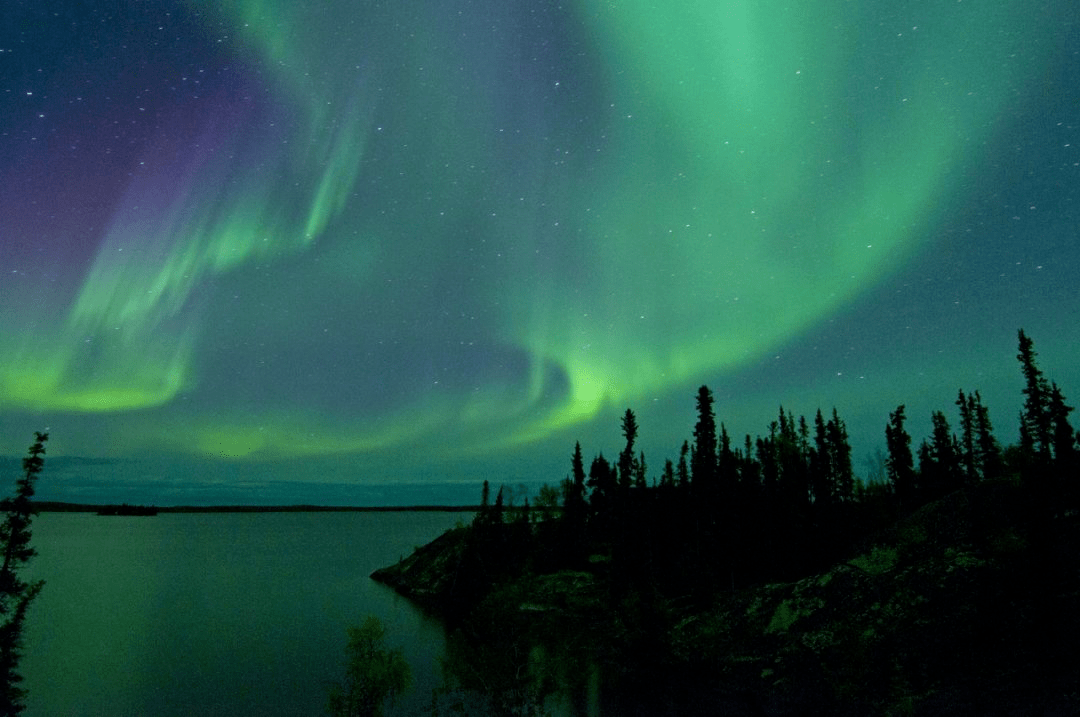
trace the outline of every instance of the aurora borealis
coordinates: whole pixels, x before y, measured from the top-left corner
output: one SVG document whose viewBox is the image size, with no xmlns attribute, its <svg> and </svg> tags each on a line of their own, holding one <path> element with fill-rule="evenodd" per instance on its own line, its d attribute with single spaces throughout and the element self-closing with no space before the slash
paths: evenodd
<svg viewBox="0 0 1080 717">
<path fill-rule="evenodd" d="M 180 502 L 213 494 L 244 502 L 360 500 L 353 487 L 438 483 L 559 481 L 577 439 L 588 454 L 619 451 L 618 415 L 632 407 L 653 473 L 691 433 L 695 387 L 713 387 L 719 417 L 736 436 L 764 431 L 780 404 L 800 415 L 836 406 L 851 432 L 857 460 L 878 445 L 889 410 L 906 402 L 916 441 L 932 409 L 950 409 L 958 388 L 982 391 L 1002 441 L 1014 440 L 1021 382 L 1014 357 L 1017 327 L 1034 337 L 1043 368 L 1074 402 L 1080 396 L 1077 202 L 1080 184 L 1080 14 L 1072 2 L 749 2 L 385 2 L 253 0 L 4 4 L 0 25 L 0 454 L 18 456 L 34 429 L 50 428 L 50 456 L 78 458 L 41 496 Z"/>
</svg>

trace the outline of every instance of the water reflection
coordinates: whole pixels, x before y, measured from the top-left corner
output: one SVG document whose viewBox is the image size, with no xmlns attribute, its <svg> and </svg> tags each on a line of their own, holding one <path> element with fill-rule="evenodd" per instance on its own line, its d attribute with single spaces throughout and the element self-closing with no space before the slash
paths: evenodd
<svg viewBox="0 0 1080 717">
<path fill-rule="evenodd" d="M 386 626 L 388 644 L 403 647 L 416 676 L 415 689 L 404 695 L 393 715 L 428 714 L 432 690 L 439 685 L 438 657 L 443 651 L 442 624 L 423 614 L 413 604 L 366 577 L 376 568 L 390 563 L 453 526 L 461 516 L 442 513 L 391 513 L 165 514 L 151 519 L 44 513 L 34 520 L 34 542 L 39 552 L 30 577 L 45 579 L 47 586 L 30 611 L 23 671 L 28 695 L 26 717 L 129 715 L 224 717 L 323 715 L 327 683 L 341 675 L 347 627 L 374 613 Z"/>
<path fill-rule="evenodd" d="M 637 668 L 612 663 L 597 642 L 586 640 L 568 624 L 564 629 L 528 631 L 504 625 L 491 631 L 483 639 L 460 628 L 447 633 L 446 650 L 441 660 L 442 682 L 433 695 L 431 714 L 440 716 L 471 715 L 500 715 L 530 717 L 717 717 L 755 717 L 766 713 L 753 695 L 724 694 L 702 687 L 706 676 L 690 674 L 676 666 L 655 664 L 645 667 L 649 660 L 644 654 Z"/>
<path fill-rule="evenodd" d="M 580 649 L 560 649 L 550 644 L 530 643 L 517 629 L 493 630 L 494 639 L 482 641 L 460 629 L 447 635 L 446 651 L 441 661 L 442 682 L 433 699 L 433 713 L 437 715 L 467 715 L 480 714 L 554 717 L 564 715 L 600 715 L 597 697 L 599 680 L 595 657 Z"/>
</svg>

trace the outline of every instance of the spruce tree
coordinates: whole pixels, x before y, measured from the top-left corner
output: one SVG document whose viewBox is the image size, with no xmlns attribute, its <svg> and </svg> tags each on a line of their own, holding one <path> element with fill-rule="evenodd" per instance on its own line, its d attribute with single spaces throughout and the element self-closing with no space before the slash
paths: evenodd
<svg viewBox="0 0 1080 717">
<path fill-rule="evenodd" d="M 1020 329 L 1019 334 L 1019 351 L 1018 355 L 1025 381 L 1025 401 L 1020 423 L 1021 453 L 1024 464 L 1021 468 L 1026 482 L 1045 500 L 1051 500 L 1055 493 L 1059 494 L 1075 480 L 1076 464 L 1076 435 L 1068 421 L 1068 414 L 1074 409 L 1066 405 L 1064 397 L 1056 384 L 1048 381 L 1036 364 L 1032 340 Z"/>
<path fill-rule="evenodd" d="M 626 441 L 625 446 L 619 457 L 618 466 L 620 491 L 624 493 L 628 490 L 633 481 L 635 472 L 635 461 L 634 445 L 638 431 L 638 427 L 634 413 L 628 407 L 621 421 L 622 433 Z"/>
<path fill-rule="evenodd" d="M 500 486 L 496 496 L 495 503 L 491 510 L 491 525 L 500 526 L 504 523 L 504 490 L 505 486 Z"/>
<path fill-rule="evenodd" d="M 665 462 L 660 481 L 660 487 L 665 490 L 669 490 L 675 487 L 675 472 L 674 465 L 669 457 Z"/>
<path fill-rule="evenodd" d="M 975 461 L 978 468 L 980 479 L 987 480 L 996 478 L 1001 474 L 1002 466 L 1001 448 L 993 434 L 993 429 L 989 416 L 989 410 L 982 402 L 980 392 L 976 391 L 968 397 L 974 418 L 976 451 Z"/>
<path fill-rule="evenodd" d="M 886 427 L 886 440 L 888 456 L 886 462 L 887 475 L 892 485 L 901 510 L 910 512 L 915 506 L 916 486 L 913 457 L 911 451 L 911 438 L 904 428 L 904 405 L 901 404 L 895 411 L 890 413 L 889 422 Z"/>
<path fill-rule="evenodd" d="M 937 471 L 933 455 L 933 449 L 926 439 L 922 440 L 916 453 L 916 457 L 918 469 L 918 481 L 921 494 L 919 498 L 920 502 L 935 498 L 938 479 Z"/>
<path fill-rule="evenodd" d="M 811 489 L 813 493 L 814 503 L 819 509 L 823 509 L 830 505 L 833 499 L 832 490 L 832 468 L 829 435 L 826 424 L 820 409 L 815 414 L 814 449 L 811 459 Z"/>
<path fill-rule="evenodd" d="M 746 495 L 751 496 L 755 499 L 759 497 L 762 489 L 762 469 L 759 461 L 755 459 L 754 446 L 751 436 L 747 433 L 744 438 L 743 455 L 744 460 L 740 472 L 740 483 L 743 487 Z"/>
<path fill-rule="evenodd" d="M 855 479 L 851 456 L 852 450 L 849 443 L 845 424 L 838 416 L 837 410 L 834 406 L 831 418 L 827 424 L 828 445 L 831 456 L 831 462 L 834 490 L 834 494 L 838 502 L 846 503 L 854 499 L 854 487 Z"/>
<path fill-rule="evenodd" d="M 755 441 L 755 453 L 760 469 L 762 493 L 765 499 L 774 510 L 776 506 L 779 492 L 779 471 L 775 447 L 776 426 L 775 422 L 770 425 L 770 435 L 764 438 L 758 435 Z"/>
<path fill-rule="evenodd" d="M 492 509 L 490 503 L 490 484 L 488 480 L 484 480 L 482 484 L 481 503 L 477 512 L 472 521 L 472 525 L 482 531 L 487 525 L 491 523 L 492 513 Z"/>
<path fill-rule="evenodd" d="M 978 478 L 976 466 L 976 421 L 974 399 L 971 395 L 966 396 L 961 388 L 958 393 L 958 397 L 955 403 L 959 407 L 961 434 L 959 445 L 960 449 L 960 462 L 965 483 L 972 484 L 976 482 Z"/>
<path fill-rule="evenodd" d="M 1068 420 L 1068 416 L 1074 409 L 1070 406 L 1066 405 L 1064 397 L 1056 383 L 1051 381 L 1051 388 L 1048 403 L 1048 411 L 1053 430 L 1052 435 L 1052 441 L 1055 464 L 1060 468 L 1071 467 L 1075 452 L 1076 435 Z"/>
<path fill-rule="evenodd" d="M 773 442 L 780 491 L 787 507 L 798 512 L 803 512 L 809 499 L 809 476 L 806 466 L 805 446 L 796 426 L 796 422 L 791 411 L 786 412 L 781 405 L 776 431 L 773 437 Z"/>
<path fill-rule="evenodd" d="M 1029 452 L 1028 459 L 1035 459 L 1044 466 L 1049 463 L 1052 445 L 1053 423 L 1050 409 L 1051 391 L 1049 384 L 1034 360 L 1037 355 L 1033 348 L 1033 342 L 1022 329 L 1018 331 L 1019 348 L 1018 359 L 1021 363 L 1025 384 L 1023 391 L 1025 398 L 1021 421 L 1022 448 Z"/>
<path fill-rule="evenodd" d="M 647 466 L 644 452 L 642 451 L 635 463 L 634 472 L 634 488 L 643 489 L 647 487 Z"/>
<path fill-rule="evenodd" d="M 721 422 L 720 427 L 719 448 L 717 466 L 717 476 L 721 500 L 729 502 L 735 493 L 735 486 L 737 481 L 738 461 L 731 447 L 731 439 L 725 426 Z"/>
<path fill-rule="evenodd" d="M 35 492 L 35 484 L 43 468 L 47 433 L 35 432 L 35 439 L 22 463 L 23 475 L 16 482 L 16 495 L 0 500 L 0 514 L 4 515 L 0 528 L 0 543 L 4 551 L 3 563 L 0 567 L 0 715 L 19 715 L 24 709 L 25 690 L 18 686 L 23 677 L 16 671 L 21 655 L 23 627 L 29 605 L 42 589 L 43 581 L 24 581 L 19 572 L 36 553 L 30 542 L 32 535 L 31 524 L 34 513 L 31 500 Z"/>
<path fill-rule="evenodd" d="M 565 482 L 563 502 L 564 506 L 562 518 L 565 529 L 563 534 L 565 541 L 564 551 L 573 560 L 584 548 L 585 533 L 587 518 L 587 513 L 585 501 L 585 473 L 580 442 L 576 442 L 574 452 L 572 456 L 572 475 Z"/>
<path fill-rule="evenodd" d="M 923 466 L 923 456 L 920 454 L 920 482 L 926 499 L 938 498 L 959 488 L 963 482 L 962 477 L 958 444 L 952 433 L 946 417 L 942 411 L 933 411 L 931 416 L 932 426 L 932 435 L 929 445 L 928 465 Z"/>
<path fill-rule="evenodd" d="M 682 489 L 687 489 L 689 482 L 689 475 L 688 456 L 690 451 L 689 442 L 684 440 L 680 450 L 680 455 L 676 469 L 676 474 L 677 486 Z"/>
<path fill-rule="evenodd" d="M 698 418 L 693 432 L 694 440 L 690 470 L 692 485 L 696 493 L 711 496 L 715 489 L 715 483 L 717 463 L 717 434 L 715 417 L 713 409 L 713 395 L 707 386 L 701 385 L 696 400 Z"/>
<path fill-rule="evenodd" d="M 599 537 L 603 539 L 610 537 L 607 533 L 610 529 L 617 485 L 617 469 L 611 465 L 601 453 L 593 459 L 590 468 L 587 484 L 591 489 L 589 500 L 590 512 L 592 525 Z"/>
<path fill-rule="evenodd" d="M 1059 493 L 1070 503 L 1076 490 L 1078 462 L 1079 463 L 1076 449 L 1077 435 L 1068 420 L 1068 414 L 1074 410 L 1071 406 L 1066 405 L 1065 400 L 1057 384 L 1052 382 L 1048 410 L 1053 429 L 1053 468 Z"/>
</svg>

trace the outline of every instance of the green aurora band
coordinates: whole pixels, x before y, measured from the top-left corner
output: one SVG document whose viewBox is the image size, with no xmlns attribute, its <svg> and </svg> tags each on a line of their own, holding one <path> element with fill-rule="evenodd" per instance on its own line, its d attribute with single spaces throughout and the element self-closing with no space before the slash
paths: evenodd
<svg viewBox="0 0 1080 717">
<path fill-rule="evenodd" d="M 490 65 L 514 60 L 513 43 L 481 49 L 416 9 L 386 8 L 343 22 L 345 2 L 240 1 L 190 4 L 204 14 L 207 37 L 223 37 L 239 69 L 260 67 L 259 78 L 244 81 L 234 115 L 205 119 L 199 153 L 159 144 L 165 168 L 132 184 L 60 322 L 22 306 L 16 323 L 40 327 L 1 349 L 0 408 L 30 412 L 128 414 L 116 422 L 113 451 L 145 446 L 225 457 L 281 457 L 403 449 L 440 434 L 444 451 L 464 455 L 534 441 L 661 393 L 686 390 L 706 374 L 746 366 L 845 306 L 926 247 L 938 212 L 978 169 L 1009 105 L 1039 77 L 1051 51 L 1032 40 L 1044 29 L 1028 2 L 959 2 L 897 7 L 887 22 L 860 3 L 821 1 L 796 5 L 776 1 L 576 2 L 567 21 L 588 38 L 593 84 L 602 87 L 602 116 L 589 117 L 589 136 L 568 134 L 573 117 L 546 117 L 543 98 L 524 112 L 556 138 L 546 146 L 499 145 L 504 87 L 484 81 Z M 428 209 L 476 203 L 479 197 L 493 197 L 477 219 L 500 250 L 474 262 L 459 279 L 470 306 L 485 311 L 482 340 L 527 360 L 529 370 L 410 394 L 409 401 L 349 415 L 305 405 L 223 405 L 210 412 L 183 406 L 184 396 L 201 388 L 200 356 L 216 323 L 240 317 L 215 300 L 263 271 L 292 297 L 303 287 L 319 287 L 329 319 L 365 332 L 364 323 L 329 305 L 334 291 L 384 303 L 366 310 L 426 324 L 426 301 L 447 283 L 443 266 L 466 251 L 454 223 L 440 223 Z M 366 203 L 368 162 L 393 162 L 393 146 L 423 135 L 439 161 L 401 153 L 402 199 L 420 208 L 397 226 Z M 379 124 L 379 111 L 398 92 L 415 101 L 412 110 L 395 115 L 407 137 Z M 592 91 L 568 75 L 548 88 L 552 94 Z M 386 276 L 410 276 L 409 287 L 382 288 Z M 498 176 L 519 176 L 502 198 Z M 422 87 L 395 85 L 422 74 Z M 525 186 L 533 196 L 509 196 Z"/>
<path fill-rule="evenodd" d="M 1020 32 L 1011 35 L 1012 53 L 1002 47 L 1004 26 L 1034 30 L 1021 3 L 990 17 L 975 5 L 950 4 L 905 24 L 876 28 L 849 3 L 822 2 L 801 7 L 745 1 L 732 3 L 598 4 L 595 12 L 584 14 L 616 73 L 613 94 L 626 104 L 625 117 L 613 129 L 611 163 L 603 170 L 590 232 L 597 246 L 595 261 L 612 281 L 587 299 L 521 307 L 512 324 L 531 328 L 515 337 L 537 354 L 562 365 L 571 377 L 571 399 L 535 427 L 588 418 L 607 402 L 622 405 L 716 369 L 753 360 L 827 315 L 902 263 L 928 239 L 936 207 L 945 203 L 994 125 L 993 120 L 1036 66 Z M 536 291 L 540 296 L 565 297 L 568 292 L 557 286 Z M 995 58 L 1020 55 L 1028 58 L 1003 67 Z M 645 297 L 650 310 L 635 311 L 635 296 Z M 580 350 L 582 336 L 592 337 L 589 352 Z M 584 315 L 579 307 L 610 307 Z M 672 317 L 686 317 L 686 325 L 672 324 Z"/>
</svg>

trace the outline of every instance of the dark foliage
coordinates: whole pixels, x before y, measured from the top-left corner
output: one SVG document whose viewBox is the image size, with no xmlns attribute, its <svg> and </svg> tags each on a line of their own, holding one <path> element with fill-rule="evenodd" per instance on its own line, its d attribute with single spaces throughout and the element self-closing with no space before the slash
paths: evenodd
<svg viewBox="0 0 1080 717">
<path fill-rule="evenodd" d="M 380 621 L 375 616 L 368 616 L 361 625 L 347 627 L 346 672 L 344 682 L 333 684 L 328 697 L 327 712 L 334 717 L 383 717 L 386 703 L 392 704 L 411 685 L 412 679 L 411 669 L 400 648 L 396 649 L 387 648 L 384 643 L 385 631 Z"/>
<path fill-rule="evenodd" d="M 15 715 L 23 712 L 25 692 L 19 685 L 22 679 L 17 669 L 21 655 L 23 626 L 29 605 L 42 589 L 43 581 L 27 582 L 20 577 L 21 570 L 36 553 L 30 543 L 32 535 L 31 524 L 34 513 L 31 501 L 35 491 L 34 485 L 43 468 L 47 434 L 38 432 L 23 462 L 23 474 L 16 482 L 15 494 L 0 501 L 0 511 L 3 515 L 3 521 L 0 525 L 0 543 L 4 551 L 3 563 L 0 567 L 0 715 Z"/>
<path fill-rule="evenodd" d="M 646 482 L 644 458 L 633 453 L 639 428 L 632 410 L 625 411 L 621 427 L 626 443 L 616 466 L 597 454 L 586 477 L 580 443 L 575 445 L 561 507 L 539 523 L 508 516 L 499 500 L 481 510 L 466 538 L 452 588 L 440 608 L 487 641 L 515 625 L 534 641 L 557 632 L 550 615 L 575 615 L 574 625 L 590 624 L 589 660 L 611 658 L 621 679 L 671 683 L 723 684 L 713 702 L 753 712 L 769 701 L 761 686 L 772 683 L 781 696 L 765 711 L 780 714 L 814 705 L 818 714 L 867 714 L 902 710 L 920 693 L 925 714 L 935 714 L 935 699 L 975 714 L 994 706 L 994 699 L 976 693 L 985 673 L 999 676 L 1016 702 L 1020 683 L 1060 689 L 1061 665 L 1075 662 L 1076 602 L 1075 557 L 1065 554 L 1077 545 L 1077 439 L 1062 392 L 1039 371 L 1031 341 L 1021 331 L 1019 357 L 1026 382 L 1021 444 L 1003 451 L 993 436 L 989 414 L 978 393 L 958 393 L 959 437 L 942 411 L 931 413 L 932 435 L 920 443 L 916 467 L 903 404 L 890 414 L 886 429 L 885 482 L 865 482 L 854 477 L 846 427 L 834 408 L 828 418 L 819 410 L 812 423 L 781 408 L 766 432 L 734 447 L 726 427 L 716 422 L 711 391 L 703 385 L 697 393 L 693 441 L 683 442 L 677 464 L 668 459 L 658 481 Z M 1054 631 L 1041 615 L 1069 615 L 1052 652 L 1037 655 L 1031 636 Z M 1047 672 L 1041 682 L 996 663 L 1012 653 Z M 523 627 L 521 611 L 532 599 L 543 603 L 533 620 L 540 632 Z M 567 584 L 588 604 L 551 607 L 566 596 Z M 788 628 L 797 621 L 814 636 L 796 644 Z M 706 615 L 719 615 L 715 633 L 703 622 Z M 745 664 L 729 661 L 739 651 L 747 653 Z M 770 618 L 754 623 L 763 603 Z M 996 631 L 989 643 L 981 628 Z M 739 694 L 755 696 L 744 706 Z"/>
</svg>

